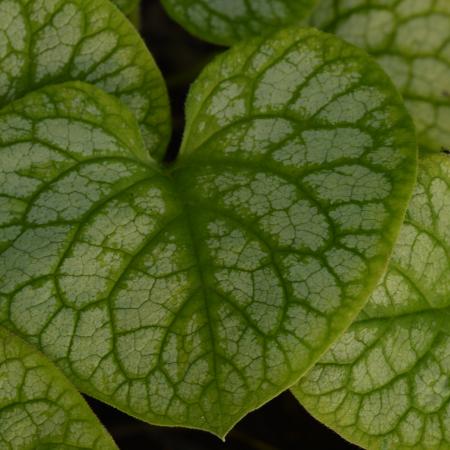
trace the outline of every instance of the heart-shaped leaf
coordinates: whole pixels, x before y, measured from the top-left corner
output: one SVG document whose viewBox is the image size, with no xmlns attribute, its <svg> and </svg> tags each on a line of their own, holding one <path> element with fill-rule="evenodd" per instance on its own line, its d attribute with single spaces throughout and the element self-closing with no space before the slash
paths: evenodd
<svg viewBox="0 0 450 450">
<path fill-rule="evenodd" d="M 230 45 L 248 37 L 269 33 L 281 27 L 297 23 L 299 24 L 309 17 L 318 0 L 160 0 L 172 18 L 194 35 L 207 41 L 221 45 Z"/>
<path fill-rule="evenodd" d="M 420 166 L 419 181 L 389 267 L 387 272 L 358 319 L 342 337 L 293 391 L 312 414 L 348 439 L 368 449 L 397 449 L 438 450 L 450 448 L 450 228 L 450 161 L 447 155 L 423 156 Z"/>
<path fill-rule="evenodd" d="M 148 151 L 157 158 L 163 157 L 170 132 L 170 115 L 165 84 L 153 59 L 131 23 L 107 0 L 2 0 L 0 4 L 0 107 L 42 86 L 74 80 L 86 81 L 116 96 L 133 111 L 139 123 Z"/>
<path fill-rule="evenodd" d="M 450 146 L 450 0 L 385 0 L 381 1 L 365 0 L 352 1 L 322 0 L 311 21 L 315 26 L 333 33 L 365 49 L 372 54 L 392 78 L 400 90 L 413 117 L 418 131 L 419 142 L 428 149 L 437 151 Z"/>
<path fill-rule="evenodd" d="M 35 349 L 0 327 L 0 445 L 2 449 L 25 450 L 69 449 L 74 450 L 113 450 L 117 448 L 81 396 L 57 368 Z"/>
<path fill-rule="evenodd" d="M 416 147 L 412 122 L 388 77 L 364 52 L 318 31 L 292 29 L 244 43 L 214 61 L 195 84 L 187 102 L 187 127 L 180 157 L 172 167 L 160 168 L 147 155 L 133 116 L 113 97 L 86 83 L 55 85 L 31 93 L 0 111 L 0 246 L 0 321 L 39 347 L 60 366 L 80 389 L 136 416 L 155 423 L 203 428 L 223 436 L 239 418 L 295 383 L 353 319 L 380 278 L 398 232 L 415 181 Z"/>
</svg>

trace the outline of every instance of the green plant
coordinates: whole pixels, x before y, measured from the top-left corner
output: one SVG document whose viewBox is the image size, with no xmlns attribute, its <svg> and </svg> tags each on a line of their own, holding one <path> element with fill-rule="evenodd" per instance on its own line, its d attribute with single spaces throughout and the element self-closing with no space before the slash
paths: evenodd
<svg viewBox="0 0 450 450">
<path fill-rule="evenodd" d="M 450 212 L 448 145 L 450 141 L 450 1 L 389 1 L 379 5 L 368 1 L 359 5 L 329 0 L 324 0 L 312 18 L 312 23 L 337 34 L 371 52 L 396 82 L 415 121 L 420 147 L 419 180 L 398 242 L 386 273 L 358 318 L 342 337 L 293 391 L 310 412 L 348 439 L 370 449 L 450 449 L 450 327 L 450 285 L 448 224 Z"/>
<path fill-rule="evenodd" d="M 450 445 L 449 417 L 450 413 L 449 356 L 450 341 L 449 330 L 450 317 L 449 306 L 450 267 L 448 258 L 450 242 L 448 223 L 450 215 L 450 162 L 447 155 L 426 155 L 421 159 L 418 184 L 386 274 L 356 321 L 294 390 L 297 397 L 314 415 L 350 440 L 366 448 L 448 449 Z"/>
<path fill-rule="evenodd" d="M 280 27 L 295 23 L 300 24 L 305 23 L 317 0 L 259 0 L 255 1 L 237 0 L 161 0 L 164 6 L 173 18 L 193 34 L 208 41 L 221 45 L 228 45 L 238 42 L 244 38 L 255 36 L 275 30 Z"/>
<path fill-rule="evenodd" d="M 393 378 L 420 376 L 415 361 L 425 355 L 441 368 L 441 377 L 428 384 L 425 371 L 423 385 L 444 400 L 424 398 L 426 420 L 448 404 L 448 307 L 447 212 L 445 200 L 448 180 L 447 157 L 438 153 L 449 135 L 449 29 L 442 24 L 426 39 L 396 47 L 373 32 L 386 15 L 450 19 L 448 3 L 439 0 L 408 15 L 420 0 L 386 1 L 372 13 L 369 0 L 359 2 L 355 13 L 367 38 L 354 38 L 354 27 L 339 26 L 337 2 L 320 2 L 311 18 L 314 24 L 352 40 L 374 54 L 402 91 L 406 105 L 389 77 L 367 53 L 330 34 L 302 27 L 315 3 L 282 1 L 278 10 L 272 2 L 223 2 L 163 0 L 170 14 L 197 35 L 222 44 L 237 43 L 207 66 L 192 87 L 186 105 L 186 127 L 179 155 L 173 163 L 162 163 L 170 135 L 170 110 L 164 81 L 151 55 L 126 17 L 107 0 L 2 0 L 0 6 L 0 340 L 5 343 L 0 355 L 0 441 L 11 448 L 115 448 L 77 394 L 77 389 L 150 423 L 205 429 L 223 438 L 240 418 L 300 381 L 292 390 L 313 413 L 347 437 L 371 448 L 448 448 L 449 437 L 401 440 L 388 413 L 407 414 L 394 395 L 407 395 L 392 383 Z M 390 432 L 382 439 L 366 437 L 348 417 L 358 413 L 360 396 L 374 413 L 372 391 L 381 386 L 380 409 L 389 408 L 375 434 Z M 415 120 L 422 152 L 418 184 L 391 263 L 378 288 L 396 241 L 416 181 L 417 139 L 408 109 Z M 377 344 L 385 352 L 383 339 L 401 355 L 394 362 L 376 360 Z M 354 382 L 360 389 L 350 406 L 338 402 Z M 422 66 L 424 58 L 433 72 L 433 85 L 426 90 Z M 397 310 L 381 302 L 401 291 L 405 293 Z M 21 441 L 20 431 L 30 420 L 40 429 Z M 129 15 L 136 7 L 136 2 L 116 1 L 116 5 Z M 398 68 L 403 57 L 410 77 L 402 84 Z M 377 373 L 367 385 L 364 368 Z M 407 347 L 400 332 L 417 340 Z M 402 37 L 404 24 L 392 26 Z M 417 324 L 428 329 L 416 337 Z M 240 11 L 239 20 L 226 16 Z M 424 210 L 436 219 L 428 223 Z"/>
</svg>

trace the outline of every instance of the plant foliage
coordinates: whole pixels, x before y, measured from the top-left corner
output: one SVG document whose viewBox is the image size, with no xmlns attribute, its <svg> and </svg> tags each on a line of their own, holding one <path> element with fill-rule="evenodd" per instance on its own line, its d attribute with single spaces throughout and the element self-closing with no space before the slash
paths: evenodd
<svg viewBox="0 0 450 450">
<path fill-rule="evenodd" d="M 305 23 L 318 0 L 175 0 L 161 0 L 169 15 L 195 36 L 210 42 L 222 45 L 230 45 L 238 42 L 245 38 L 269 33 L 278 28 L 292 24 L 298 24 Z"/>
<path fill-rule="evenodd" d="M 2 449 L 15 450 L 22 449 L 45 450 L 50 449 L 85 450 L 113 450 L 118 448 L 100 424 L 81 396 L 72 385 L 52 363 L 33 347 L 27 344 L 3 328 L 0 328 L 0 385 L 1 389 L 0 406 L 0 444 Z"/>
<path fill-rule="evenodd" d="M 427 155 L 421 159 L 419 180 L 388 270 L 363 311 L 351 327 L 293 391 L 311 413 L 353 442 L 370 449 L 404 449 L 429 450 L 448 449 L 450 445 L 450 387 L 449 383 L 450 363 L 450 264 L 449 260 L 450 240 L 449 226 L 450 210 L 450 162 L 447 155 Z"/>
<path fill-rule="evenodd" d="M 169 165 L 162 162 L 170 136 L 170 113 L 165 84 L 152 57 L 125 15 L 136 9 L 137 2 L 97 0 L 0 0 L 0 441 L 12 448 L 115 448 L 77 392 L 82 391 L 150 423 L 205 429 L 223 438 L 240 418 L 298 382 L 293 391 L 312 413 L 352 441 L 371 448 L 448 449 L 450 442 L 446 424 L 450 420 L 448 295 L 449 285 L 450 161 L 437 150 L 445 149 L 450 135 L 450 5 L 445 0 L 321 1 L 310 22 L 341 37 L 302 27 L 315 1 L 162 0 L 169 13 L 192 33 L 212 42 L 234 46 L 206 67 L 190 90 L 186 105 L 186 127 L 178 158 Z M 416 180 L 417 142 L 413 118 L 422 150 L 419 179 L 394 255 L 384 276 Z"/>
</svg>

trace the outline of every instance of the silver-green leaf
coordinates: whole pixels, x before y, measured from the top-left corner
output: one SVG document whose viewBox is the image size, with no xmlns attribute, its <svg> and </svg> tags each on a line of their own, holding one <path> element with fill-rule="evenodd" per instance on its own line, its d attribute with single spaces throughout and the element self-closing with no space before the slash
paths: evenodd
<svg viewBox="0 0 450 450">
<path fill-rule="evenodd" d="M 419 180 L 387 272 L 358 319 L 293 391 L 305 407 L 315 416 L 349 440 L 368 449 L 413 450 L 445 450 L 450 448 L 450 205 L 450 161 L 448 155 L 422 156 L 419 174 Z"/>
<path fill-rule="evenodd" d="M 194 35 L 209 42 L 222 45 L 230 45 L 236 43 L 245 38 L 267 34 L 279 28 L 294 24 L 300 24 L 306 22 L 318 0 L 160 0 L 171 17 Z"/>
<path fill-rule="evenodd" d="M 42 86 L 76 80 L 93 84 L 118 98 L 132 110 L 141 127 L 147 150 L 158 159 L 163 157 L 170 132 L 170 112 L 165 84 L 151 55 L 131 23 L 107 0 L 0 0 L 0 108 Z"/>
<path fill-rule="evenodd" d="M 0 327 L 0 447 L 5 450 L 45 450 L 49 449 L 68 450 L 113 450 L 118 448 L 104 429 L 81 396 L 57 368 L 40 353 L 17 337 Z"/>
<path fill-rule="evenodd" d="M 439 151 L 450 146 L 450 0 L 385 0 L 381 1 L 365 0 L 350 1 L 344 0 L 322 0 L 312 19 L 312 24 L 320 28 L 333 33 L 365 49 L 371 53 L 393 79 L 403 96 L 416 125 L 420 144 L 430 150 Z"/>
<path fill-rule="evenodd" d="M 192 89 L 187 102 L 187 125 L 180 157 L 171 167 L 161 167 L 148 156 L 135 116 L 117 99 L 94 86 L 78 82 L 44 87 L 17 100 L 0 110 L 0 322 L 33 343 L 60 366 L 79 389 L 151 423 L 202 428 L 223 436 L 239 419 L 296 382 L 355 317 L 382 274 L 396 238 L 415 182 L 416 143 L 412 121 L 390 79 L 365 53 L 332 36 L 312 30 L 292 29 L 246 42 L 217 58 L 203 73 Z"/>
</svg>

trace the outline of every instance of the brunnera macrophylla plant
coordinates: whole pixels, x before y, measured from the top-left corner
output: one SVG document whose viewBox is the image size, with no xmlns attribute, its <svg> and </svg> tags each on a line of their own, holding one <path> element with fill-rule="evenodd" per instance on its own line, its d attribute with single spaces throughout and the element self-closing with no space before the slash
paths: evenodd
<svg viewBox="0 0 450 450">
<path fill-rule="evenodd" d="M 323 0 L 312 19 L 312 23 L 337 34 L 371 52 L 396 82 L 415 121 L 420 145 L 419 180 L 388 270 L 357 320 L 305 378 L 292 391 L 312 414 L 351 441 L 369 449 L 450 449 L 450 274 L 449 270 L 450 170 L 448 151 L 450 140 L 450 1 L 389 1 L 379 5 L 369 1 L 353 3 Z"/>
<path fill-rule="evenodd" d="M 117 449 L 112 439 L 103 428 L 82 397 L 62 373 L 40 352 L 4 328 L 0 328 L 0 385 L 1 389 L 0 400 L 0 444 L 2 449 L 93 449 L 98 450 Z"/>
<path fill-rule="evenodd" d="M 401 92 L 407 106 L 414 119 L 420 146 L 432 151 L 438 151 L 450 148 L 450 0 L 385 0 L 381 1 L 361 0 L 355 1 L 333 0 L 321 0 L 310 21 L 312 25 L 328 32 L 336 34 L 347 41 L 365 49 L 375 58 L 391 77 Z"/>
<path fill-rule="evenodd" d="M 238 42 L 242 39 L 267 33 L 283 26 L 306 23 L 306 22 L 318 0 L 174 0 L 160 0 L 170 16 L 194 35 L 209 42 L 221 45 L 230 45 Z"/>
<path fill-rule="evenodd" d="M 345 436 L 371 448 L 406 448 L 447 448 L 443 437 L 435 447 L 423 435 L 401 441 L 399 431 L 388 435 L 401 420 L 420 403 L 430 404 L 411 383 L 398 389 L 392 379 L 407 372 L 406 380 L 422 376 L 422 387 L 441 396 L 437 412 L 424 408 L 415 423 L 445 422 L 448 379 L 448 327 L 431 325 L 444 312 L 448 282 L 445 226 L 450 220 L 446 202 L 446 156 L 422 156 L 414 199 L 385 278 L 380 282 L 395 244 L 416 179 L 417 145 L 414 124 L 394 83 L 367 53 L 335 36 L 297 25 L 271 32 L 277 25 L 305 20 L 314 2 L 278 1 L 283 7 L 270 9 L 269 2 L 237 2 L 233 12 L 225 1 L 163 1 L 171 14 L 197 34 L 225 44 L 268 30 L 269 34 L 243 40 L 209 64 L 192 87 L 186 105 L 186 129 L 178 158 L 170 165 L 161 164 L 170 135 L 170 113 L 165 85 L 157 66 L 135 30 L 116 6 L 106 0 L 0 0 L 0 441 L 11 448 L 115 448 L 76 391 L 81 391 L 151 423 L 204 429 L 223 437 L 240 418 L 303 379 L 293 390 L 312 412 Z M 446 97 L 424 83 L 423 60 L 409 54 L 420 41 L 382 49 L 405 59 L 409 82 L 402 84 L 387 61 L 371 50 L 402 91 L 418 127 L 420 144 L 430 152 L 444 145 L 448 130 Z M 440 45 L 424 49 L 427 67 L 438 68 L 448 55 L 448 28 L 440 27 Z M 396 18 L 410 5 L 413 19 L 424 13 L 415 1 L 384 1 L 382 6 Z M 342 360 L 333 346 L 333 373 L 320 376 L 330 356 L 313 367 L 332 344 L 357 356 Z M 368 37 L 354 44 L 372 40 L 370 2 L 361 1 L 355 14 L 368 14 L 359 24 Z M 445 343 L 440 348 L 432 336 L 414 332 L 425 304 L 432 331 Z M 434 369 L 420 371 L 414 359 L 423 354 L 440 367 L 441 380 L 433 384 Z M 371 306 L 395 265 L 395 287 L 378 306 Z M 355 399 L 343 409 L 327 395 L 337 382 L 340 397 Z M 370 352 L 378 344 L 382 353 L 394 347 L 400 356 L 393 363 Z M 425 13 L 446 18 L 445 2 L 431 2 Z M 337 13 L 348 1 L 319 4 L 312 20 L 319 20 L 321 6 Z M 384 331 L 394 336 L 399 327 L 406 332 L 388 348 L 381 341 Z M 435 69 L 434 79 L 445 93 L 446 71 Z M 114 2 L 128 14 L 136 5 L 131 2 Z M 350 419 L 369 411 L 362 428 Z M 368 307 L 338 342 L 371 296 Z M 421 34 L 427 37 L 431 21 L 424 20 Z M 411 339 L 410 348 L 402 347 L 402 336 Z M 405 25 L 399 18 L 391 34 Z M 228 26 L 215 24 L 223 17 Z"/>
<path fill-rule="evenodd" d="M 427 153 L 422 155 L 419 166 L 419 179 L 403 226 L 387 271 L 359 317 L 310 372 L 292 390 L 301 403 L 317 418 L 349 440 L 367 449 L 450 449 L 450 265 L 449 261 L 450 243 L 449 221 L 450 215 L 450 161 L 448 155 Z"/>
</svg>

